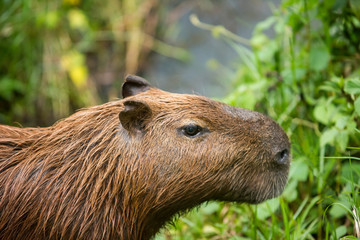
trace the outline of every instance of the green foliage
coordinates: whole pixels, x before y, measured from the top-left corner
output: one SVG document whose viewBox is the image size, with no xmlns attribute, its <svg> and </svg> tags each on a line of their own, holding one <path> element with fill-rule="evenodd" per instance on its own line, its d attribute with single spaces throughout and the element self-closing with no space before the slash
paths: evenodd
<svg viewBox="0 0 360 240">
<path fill-rule="evenodd" d="M 153 15 L 152 9 L 158 6 L 157 1 L 147 0 L 109 0 L 104 2 L 95 0 L 84 1 L 80 0 L 63 0 L 53 1 L 31 0 L 5 0 L 0 2 L 0 100 L 0 123 L 13 124 L 18 121 L 25 125 L 48 125 L 59 119 L 69 115 L 79 108 L 95 104 L 118 96 L 119 86 L 122 82 L 123 72 L 135 73 L 140 66 L 147 53 L 144 49 L 171 48 L 165 44 L 153 41 L 152 36 L 157 26 L 157 22 Z M 147 23 L 148 18 L 152 24 Z"/>
<path fill-rule="evenodd" d="M 66 18 L 66 14 L 72 7 L 58 1 L 51 4 L 47 2 L 34 0 L 27 1 L 21 0 L 16 0 L 12 1 L 2 1 L 0 7 L 1 11 L 0 24 L 0 34 L 1 36 L 0 47 L 2 53 L 0 59 L 0 122 L 11 123 L 14 119 L 23 120 L 28 123 L 37 124 L 42 124 L 47 121 L 53 122 L 55 118 L 62 117 L 70 112 L 71 104 L 75 107 L 81 107 L 89 101 L 89 97 L 85 88 L 83 97 L 74 97 L 75 93 L 72 89 L 71 82 L 67 80 L 67 71 L 60 68 L 59 63 L 61 58 L 64 53 L 72 48 L 69 43 L 64 42 L 64 37 L 70 37 L 70 33 L 65 32 L 69 23 Z M 29 119 L 39 119 L 35 123 Z M 48 109 L 54 109 L 49 112 Z"/>
<path fill-rule="evenodd" d="M 257 25 L 250 41 L 252 51 L 240 44 L 222 28 L 196 22 L 197 26 L 209 28 L 216 37 L 224 37 L 239 55 L 240 62 L 234 77 L 234 91 L 223 100 L 232 105 L 254 109 L 267 114 L 279 122 L 291 138 L 293 159 L 288 185 L 280 198 L 266 202 L 257 206 L 217 204 L 220 208 L 210 215 L 192 213 L 180 219 L 176 226 L 165 233 L 165 239 L 337 239 L 355 239 L 354 225 L 358 223 L 356 213 L 360 207 L 359 197 L 360 163 L 349 160 L 358 160 L 360 135 L 358 130 L 360 111 L 360 8 L 359 1 L 351 0 L 332 0 L 328 1 L 308 0 L 284 0 L 272 16 Z M 206 226 L 210 226 L 214 235 L 208 235 Z M 270 37 L 264 32 L 273 32 L 274 37 Z"/>
</svg>

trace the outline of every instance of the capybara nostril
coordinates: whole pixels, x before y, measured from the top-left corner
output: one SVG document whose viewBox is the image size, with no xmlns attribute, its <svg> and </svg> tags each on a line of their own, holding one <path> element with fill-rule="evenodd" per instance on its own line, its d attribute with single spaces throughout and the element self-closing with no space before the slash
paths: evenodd
<svg viewBox="0 0 360 240">
<path fill-rule="evenodd" d="M 276 163 L 281 164 L 288 164 L 289 162 L 289 150 L 287 149 L 283 149 L 283 150 L 278 152 L 275 156 L 275 159 Z"/>
</svg>

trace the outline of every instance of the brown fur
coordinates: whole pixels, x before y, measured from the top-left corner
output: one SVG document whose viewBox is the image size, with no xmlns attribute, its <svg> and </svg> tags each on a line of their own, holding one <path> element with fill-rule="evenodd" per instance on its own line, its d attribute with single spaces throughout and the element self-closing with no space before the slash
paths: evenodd
<svg viewBox="0 0 360 240">
<path fill-rule="evenodd" d="M 289 159 L 283 164 L 276 163 L 276 156 L 284 149 L 289 150 L 289 141 L 282 129 L 273 121 L 261 114 L 247 110 L 231 107 L 204 97 L 169 93 L 150 87 L 123 94 L 124 99 L 82 110 L 48 128 L 19 128 L 0 125 L 0 239 L 150 239 L 176 213 L 189 209 L 203 202 L 217 200 L 257 203 L 279 195 L 286 184 L 289 165 Z M 208 128 L 209 132 L 197 137 L 185 137 L 178 129 L 192 121 L 203 127 Z M 125 105 L 132 101 L 144 103 L 142 111 Z M 134 121 L 138 121 L 136 130 L 131 128 Z M 122 121 L 119 121 L 119 112 L 123 112 Z M 138 112 L 130 114 L 133 108 Z"/>
</svg>

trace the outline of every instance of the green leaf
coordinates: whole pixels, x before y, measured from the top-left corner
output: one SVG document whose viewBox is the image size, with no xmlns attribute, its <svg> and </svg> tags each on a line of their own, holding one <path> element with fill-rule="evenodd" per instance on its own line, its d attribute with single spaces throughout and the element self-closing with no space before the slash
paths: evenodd
<svg viewBox="0 0 360 240">
<path fill-rule="evenodd" d="M 325 146 L 327 144 L 333 144 L 336 136 L 338 135 L 338 133 L 337 129 L 333 128 L 327 130 L 321 135 L 320 140 L 320 144 L 321 146 Z"/>
<path fill-rule="evenodd" d="M 348 182 L 358 182 L 359 178 L 360 168 L 360 163 L 356 162 L 352 162 L 351 164 L 344 162 L 344 164 L 342 164 L 341 173 L 341 182 L 344 184 Z M 350 160 L 350 157 L 349 158 Z"/>
<path fill-rule="evenodd" d="M 347 230 L 345 226 L 343 224 L 341 227 L 340 225 L 337 229 L 336 227 L 336 234 L 338 237 L 343 236 L 347 233 Z"/>
<path fill-rule="evenodd" d="M 288 202 L 292 202 L 297 199 L 298 195 L 297 187 L 298 185 L 298 181 L 294 179 L 291 179 L 287 185 L 282 195 L 286 200 Z"/>
<path fill-rule="evenodd" d="M 344 216 L 349 210 L 350 205 L 348 203 L 338 202 L 339 203 L 334 203 L 331 208 L 329 212 L 332 217 L 336 219 Z"/>
<path fill-rule="evenodd" d="M 329 51 L 325 45 L 321 44 L 321 45 L 311 48 L 309 56 L 309 62 L 310 66 L 309 66 L 311 70 L 318 71 L 324 70 L 328 65 L 328 63 L 330 60 L 330 55 Z"/>
<path fill-rule="evenodd" d="M 341 151 L 345 151 L 348 144 L 349 136 L 348 132 L 346 131 L 342 131 L 338 133 L 335 139 L 336 144 L 340 150 Z"/>
<path fill-rule="evenodd" d="M 359 98 L 358 97 L 354 103 L 355 111 L 360 117 L 360 97 Z"/>
<path fill-rule="evenodd" d="M 257 24 L 254 31 L 255 33 L 259 33 L 263 32 L 263 31 L 268 29 L 275 23 L 276 23 L 277 20 L 275 16 L 272 16 L 263 21 Z"/>
<path fill-rule="evenodd" d="M 358 78 L 351 78 L 353 79 L 349 79 L 345 82 L 344 91 L 349 94 L 359 94 L 360 92 L 360 79 Z"/>
<path fill-rule="evenodd" d="M 349 117 L 347 116 L 338 114 L 336 119 L 336 123 L 335 125 L 338 129 L 342 130 L 345 129 L 345 128 L 347 125 L 349 121 Z"/>
<path fill-rule="evenodd" d="M 257 217 L 259 220 L 263 220 L 267 218 L 276 210 L 277 210 L 280 204 L 278 198 L 276 198 L 267 201 L 256 206 L 253 206 L 254 208 L 256 207 L 257 209 Z"/>
<path fill-rule="evenodd" d="M 323 104 L 319 104 L 315 107 L 314 112 L 314 116 L 316 120 L 326 125 L 328 124 L 328 118 L 326 117 L 327 113 L 326 106 L 322 105 Z"/>
<path fill-rule="evenodd" d="M 294 179 L 300 181 L 306 181 L 308 176 L 309 171 L 309 167 L 307 163 L 306 162 L 307 159 L 306 158 L 302 158 L 295 161 L 293 161 L 291 167 L 290 172 L 290 176 Z"/>
<path fill-rule="evenodd" d="M 306 70 L 302 68 L 297 68 L 294 70 L 295 72 L 295 79 L 293 79 L 293 71 L 292 69 L 285 69 L 281 72 L 281 76 L 282 76 L 285 83 L 289 84 L 293 84 L 295 82 L 299 82 L 300 80 L 300 79 L 304 78 L 306 74 Z"/>
<path fill-rule="evenodd" d="M 338 110 L 334 105 L 334 104 L 323 101 L 319 101 L 316 106 L 314 110 L 314 117 L 315 117 L 317 121 L 326 125 L 335 120 L 337 120 L 333 117 L 335 117 Z"/>
<path fill-rule="evenodd" d="M 342 79 L 335 76 L 333 76 L 332 78 L 331 76 L 331 81 L 326 81 L 322 84 L 324 85 L 320 85 L 319 90 L 321 90 L 334 93 L 337 94 L 341 94 L 342 92 L 342 88 L 343 82 L 342 84 Z"/>
</svg>

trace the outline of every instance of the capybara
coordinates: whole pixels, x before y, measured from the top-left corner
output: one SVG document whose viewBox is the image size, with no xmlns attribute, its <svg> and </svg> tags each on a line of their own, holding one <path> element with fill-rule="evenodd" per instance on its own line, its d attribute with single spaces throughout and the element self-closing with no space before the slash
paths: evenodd
<svg viewBox="0 0 360 240">
<path fill-rule="evenodd" d="M 122 90 L 123 99 L 82 110 L 48 128 L 21 128 L 0 125 L 0 239 L 123 239 L 136 240 L 150 239 L 175 215 L 210 200 L 256 203 L 278 196 L 286 185 L 290 161 L 290 145 L 288 137 L 280 126 L 265 115 L 245 109 L 237 108 L 200 96 L 170 93 L 151 86 L 145 79 L 131 75 L 126 77 Z"/>
</svg>

